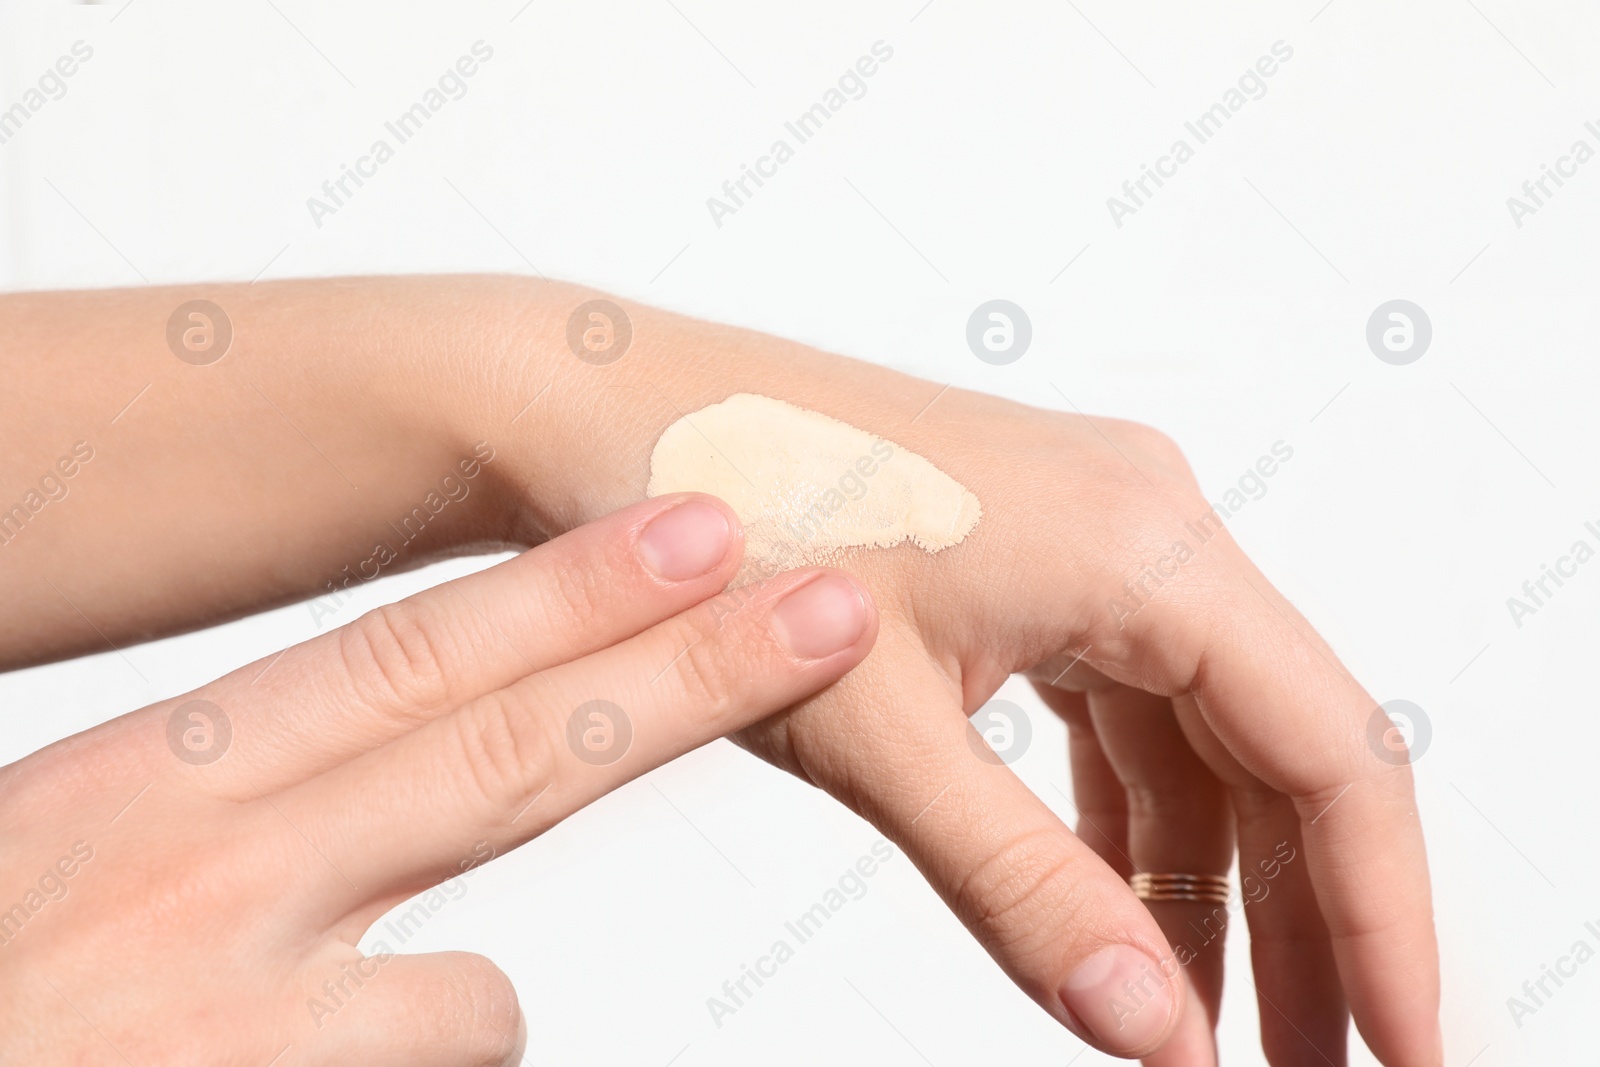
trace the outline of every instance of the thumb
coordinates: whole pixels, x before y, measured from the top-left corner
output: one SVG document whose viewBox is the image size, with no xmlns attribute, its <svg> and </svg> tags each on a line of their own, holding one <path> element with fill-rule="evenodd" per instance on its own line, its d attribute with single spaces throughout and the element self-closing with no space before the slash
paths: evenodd
<svg viewBox="0 0 1600 1067">
<path fill-rule="evenodd" d="M 319 971 L 308 978 L 307 1039 L 295 1044 L 311 1052 L 301 1063 L 334 1065 L 360 1063 L 369 1067 L 499 1067 L 522 1063 L 527 1038 L 526 1024 L 511 980 L 494 963 L 482 956 L 463 951 L 412 955 L 378 954 L 336 967 L 327 978 Z"/>
</svg>

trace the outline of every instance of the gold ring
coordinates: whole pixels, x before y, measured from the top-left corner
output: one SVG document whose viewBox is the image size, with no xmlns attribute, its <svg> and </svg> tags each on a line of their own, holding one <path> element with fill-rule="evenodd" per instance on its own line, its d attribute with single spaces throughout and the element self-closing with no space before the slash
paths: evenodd
<svg viewBox="0 0 1600 1067">
<path fill-rule="evenodd" d="M 1225 905 L 1232 890 L 1227 876 L 1177 873 L 1155 873 L 1141 872 L 1133 875 L 1128 881 L 1137 898 L 1148 901 L 1196 901 Z"/>
</svg>

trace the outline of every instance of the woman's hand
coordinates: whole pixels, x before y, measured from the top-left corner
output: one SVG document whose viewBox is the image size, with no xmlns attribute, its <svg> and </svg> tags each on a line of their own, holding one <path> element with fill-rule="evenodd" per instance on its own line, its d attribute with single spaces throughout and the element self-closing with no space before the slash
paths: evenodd
<svg viewBox="0 0 1600 1067">
<path fill-rule="evenodd" d="M 1343 1063 L 1350 1014 L 1378 1059 L 1393 1067 L 1438 1067 L 1438 965 L 1424 846 L 1405 754 L 1372 742 L 1377 705 L 1319 636 L 1240 551 L 1169 438 L 1137 424 L 1044 410 L 916 379 L 767 336 L 701 322 L 563 286 L 534 286 L 535 299 L 509 305 L 506 333 L 535 355 L 519 395 L 531 395 L 560 425 L 536 442 L 507 442 L 503 472 L 518 472 L 528 537 L 632 498 L 646 483 L 651 446 L 666 424 L 737 392 L 757 392 L 846 421 L 923 455 L 978 496 L 984 516 L 964 543 L 932 555 L 910 546 L 845 552 L 841 562 L 871 588 L 885 625 L 873 655 L 839 685 L 739 735 L 749 748 L 839 797 L 896 841 L 1007 972 L 1050 1014 L 1100 1048 L 1162 1066 L 1215 1063 L 1213 1033 L 1221 987 L 1222 925 L 1241 908 L 1137 900 L 1124 878 L 1131 872 L 1227 874 L 1237 843 L 1265 1050 L 1272 1064 Z M 1014 672 L 1028 672 L 1069 724 L 1080 835 L 1075 836 L 1002 762 L 985 757 L 967 718 Z M 599 302 L 628 327 L 629 350 L 613 361 L 569 357 L 560 328 Z M 480 388 L 468 408 L 472 425 L 491 425 L 510 404 Z"/>
<path fill-rule="evenodd" d="M 735 611 L 702 603 L 725 587 L 742 556 L 739 524 L 719 501 L 686 495 L 642 502 L 491 569 L 428 591 L 211 684 L 60 742 L 0 772 L 0 1062 L 51 1063 L 471 1065 L 517 1061 L 525 1035 L 514 989 L 489 960 L 463 953 L 364 956 L 355 946 L 372 921 L 409 896 L 527 840 L 634 776 L 826 687 L 862 660 L 877 634 L 877 613 L 856 584 L 836 571 L 796 570 L 750 588 Z"/>
<path fill-rule="evenodd" d="M 319 626 L 350 586 L 442 555 L 502 544 L 532 544 L 641 499 L 656 437 L 680 416 L 739 392 L 757 392 L 837 417 L 920 453 L 977 493 L 985 516 L 965 543 L 931 557 L 911 547 L 854 552 L 843 560 L 872 591 L 886 622 L 876 652 L 839 687 L 741 738 L 754 750 L 826 789 L 895 838 L 1011 976 L 1051 1014 L 1103 1048 L 1141 1054 L 1176 1036 L 1170 1056 L 1207 1062 L 1220 972 L 1220 937 L 1200 946 L 1180 982 L 1145 977 L 1182 956 L 1182 905 L 1141 906 L 1121 878 L 1131 868 L 1225 867 L 1236 835 L 1245 876 L 1275 862 L 1272 892 L 1248 905 L 1264 1043 L 1273 1064 L 1342 1060 L 1346 1000 L 1367 1043 L 1390 1067 L 1437 1067 L 1438 969 L 1426 864 L 1408 767 L 1386 746 L 1369 744 L 1377 707 L 1326 645 L 1234 546 L 1169 440 L 1142 426 L 1024 407 L 740 329 L 709 324 L 559 284 L 472 276 L 347 279 L 0 297 L 0 332 L 16 340 L 6 371 L 15 399 L 0 412 L 0 470 L 13 485 L 38 484 L 24 512 L 0 514 L 0 664 L 14 665 L 124 643 L 308 596 Z M 1080 838 L 1005 768 L 975 756 L 967 718 L 1015 671 L 1033 672 L 1072 728 Z M 234 348 L 198 365 L 169 349 L 166 327 L 197 299 L 230 318 Z M 86 466 L 66 451 L 78 439 L 97 450 Z M 1131 967 L 1132 994 L 1107 962 Z"/>
<path fill-rule="evenodd" d="M 1213 1032 L 1222 988 L 1223 928 L 1240 913 L 1249 922 L 1263 1045 L 1272 1064 L 1343 1063 L 1350 1012 L 1382 1063 L 1435 1067 L 1442 1057 L 1437 1024 L 1438 977 L 1426 862 L 1404 750 L 1372 744 L 1376 705 L 1317 634 L 1238 549 L 1171 442 L 1141 425 L 1040 411 L 952 389 L 914 423 L 829 409 L 931 458 L 980 497 L 985 515 L 966 543 L 932 556 L 912 548 L 858 552 L 844 563 L 872 589 L 885 621 L 875 653 L 839 685 L 739 735 L 751 749 L 821 786 L 872 820 L 903 848 L 997 960 L 1044 1008 L 1096 1046 L 1162 1067 L 1215 1064 Z M 999 760 L 990 758 L 966 720 L 1014 672 L 1026 672 L 1069 726 L 1077 836 Z M 1241 883 L 1231 905 L 1136 900 L 1125 880 L 1133 871 L 1227 875 L 1237 846 Z"/>
</svg>

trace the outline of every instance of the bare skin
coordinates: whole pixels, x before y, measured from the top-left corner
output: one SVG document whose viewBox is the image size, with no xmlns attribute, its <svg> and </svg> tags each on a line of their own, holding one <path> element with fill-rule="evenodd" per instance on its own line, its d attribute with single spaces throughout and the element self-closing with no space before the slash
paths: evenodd
<svg viewBox="0 0 1600 1067">
<path fill-rule="evenodd" d="M 0 1058 L 8 1063 L 393 1065 L 455 1067 L 520 1062 L 528 1038 L 512 984 L 489 960 L 466 953 L 400 955 L 388 944 L 366 957 L 356 945 L 372 921 L 415 893 L 462 876 L 646 770 L 828 685 L 865 656 L 877 631 L 872 604 L 844 574 L 815 569 L 785 573 L 755 588 L 737 618 L 719 615 L 709 602 L 735 573 L 742 551 L 737 521 L 721 502 L 679 496 L 636 505 L 483 572 L 424 593 L 174 699 L 137 711 L 27 757 L 0 776 L 0 886 L 11 909 L 0 916 Z"/>
<path fill-rule="evenodd" d="M 737 734 L 748 748 L 834 794 L 897 841 L 1001 965 L 1049 1013 L 1099 1047 L 1158 1066 L 1215 1062 L 1211 1032 L 1221 992 L 1221 938 L 1179 950 L 1197 905 L 1139 902 L 1123 880 L 1133 870 L 1224 873 L 1236 847 L 1243 873 L 1275 860 L 1271 895 L 1247 906 L 1265 1050 L 1272 1064 L 1344 1062 L 1348 1015 L 1384 1064 L 1439 1065 L 1437 964 L 1425 856 L 1408 765 L 1377 758 L 1366 741 L 1375 702 L 1219 527 L 1175 569 L 1171 548 L 1211 511 L 1175 445 L 1139 424 L 1044 411 L 919 380 L 777 339 L 620 301 L 632 337 L 620 358 L 568 347 L 569 318 L 597 293 L 525 279 L 445 276 L 13 296 L 0 299 L 0 332 L 9 342 L 2 508 L 82 439 L 96 447 L 65 498 L 42 507 L 0 550 L 0 591 L 21 609 L 0 618 L 0 655 L 16 666 L 190 628 L 317 593 L 384 542 L 396 551 L 380 574 L 460 551 L 533 544 L 642 499 L 654 439 L 679 416 L 737 392 L 763 393 L 870 430 L 925 456 L 979 496 L 985 517 L 966 541 L 933 557 L 912 547 L 851 553 L 843 564 L 871 593 L 883 623 L 873 654 L 837 685 Z M 967 717 L 1015 672 L 1027 672 L 1069 724 L 1080 822 L 1076 836 L 1004 766 L 975 757 Z M 164 328 L 175 307 L 198 296 L 217 302 L 233 322 L 233 348 L 215 364 L 193 367 L 169 352 Z M 442 509 L 409 542 L 397 527 L 481 442 L 491 450 L 465 498 Z M 1121 959 L 1134 985 L 1090 983 Z"/>
</svg>

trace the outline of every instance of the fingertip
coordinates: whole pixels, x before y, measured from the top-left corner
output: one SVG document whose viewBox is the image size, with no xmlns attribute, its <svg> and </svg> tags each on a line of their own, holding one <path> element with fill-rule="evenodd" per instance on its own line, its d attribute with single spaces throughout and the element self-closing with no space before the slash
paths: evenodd
<svg viewBox="0 0 1600 1067">
<path fill-rule="evenodd" d="M 650 516 L 636 535 L 636 549 L 643 564 L 655 576 L 669 582 L 682 582 L 705 576 L 720 570 L 731 570 L 742 547 L 743 529 L 736 514 L 724 501 L 706 494 L 690 493 L 668 498 L 668 506 Z"/>
<path fill-rule="evenodd" d="M 855 662 L 865 655 L 876 635 L 877 613 L 870 595 L 863 586 L 841 571 L 821 570 L 784 593 L 771 610 L 770 626 L 779 643 L 791 653 L 802 660 L 819 661 L 849 653 Z"/>
<path fill-rule="evenodd" d="M 1074 966 L 1063 982 L 1059 994 L 1068 1027 L 1086 1042 L 1109 1054 L 1129 1058 L 1145 1055 L 1160 1047 L 1176 1027 L 1184 1001 L 1182 985 L 1172 979 L 1177 970 L 1175 958 L 1167 968 L 1133 944 L 1117 943 L 1100 948 Z"/>
<path fill-rule="evenodd" d="M 501 1062 L 501 1067 L 516 1067 L 525 1061 L 529 1037 L 529 1031 L 526 1013 L 519 1013 L 518 1025 L 516 1033 L 512 1039 L 510 1048 Z"/>
</svg>

